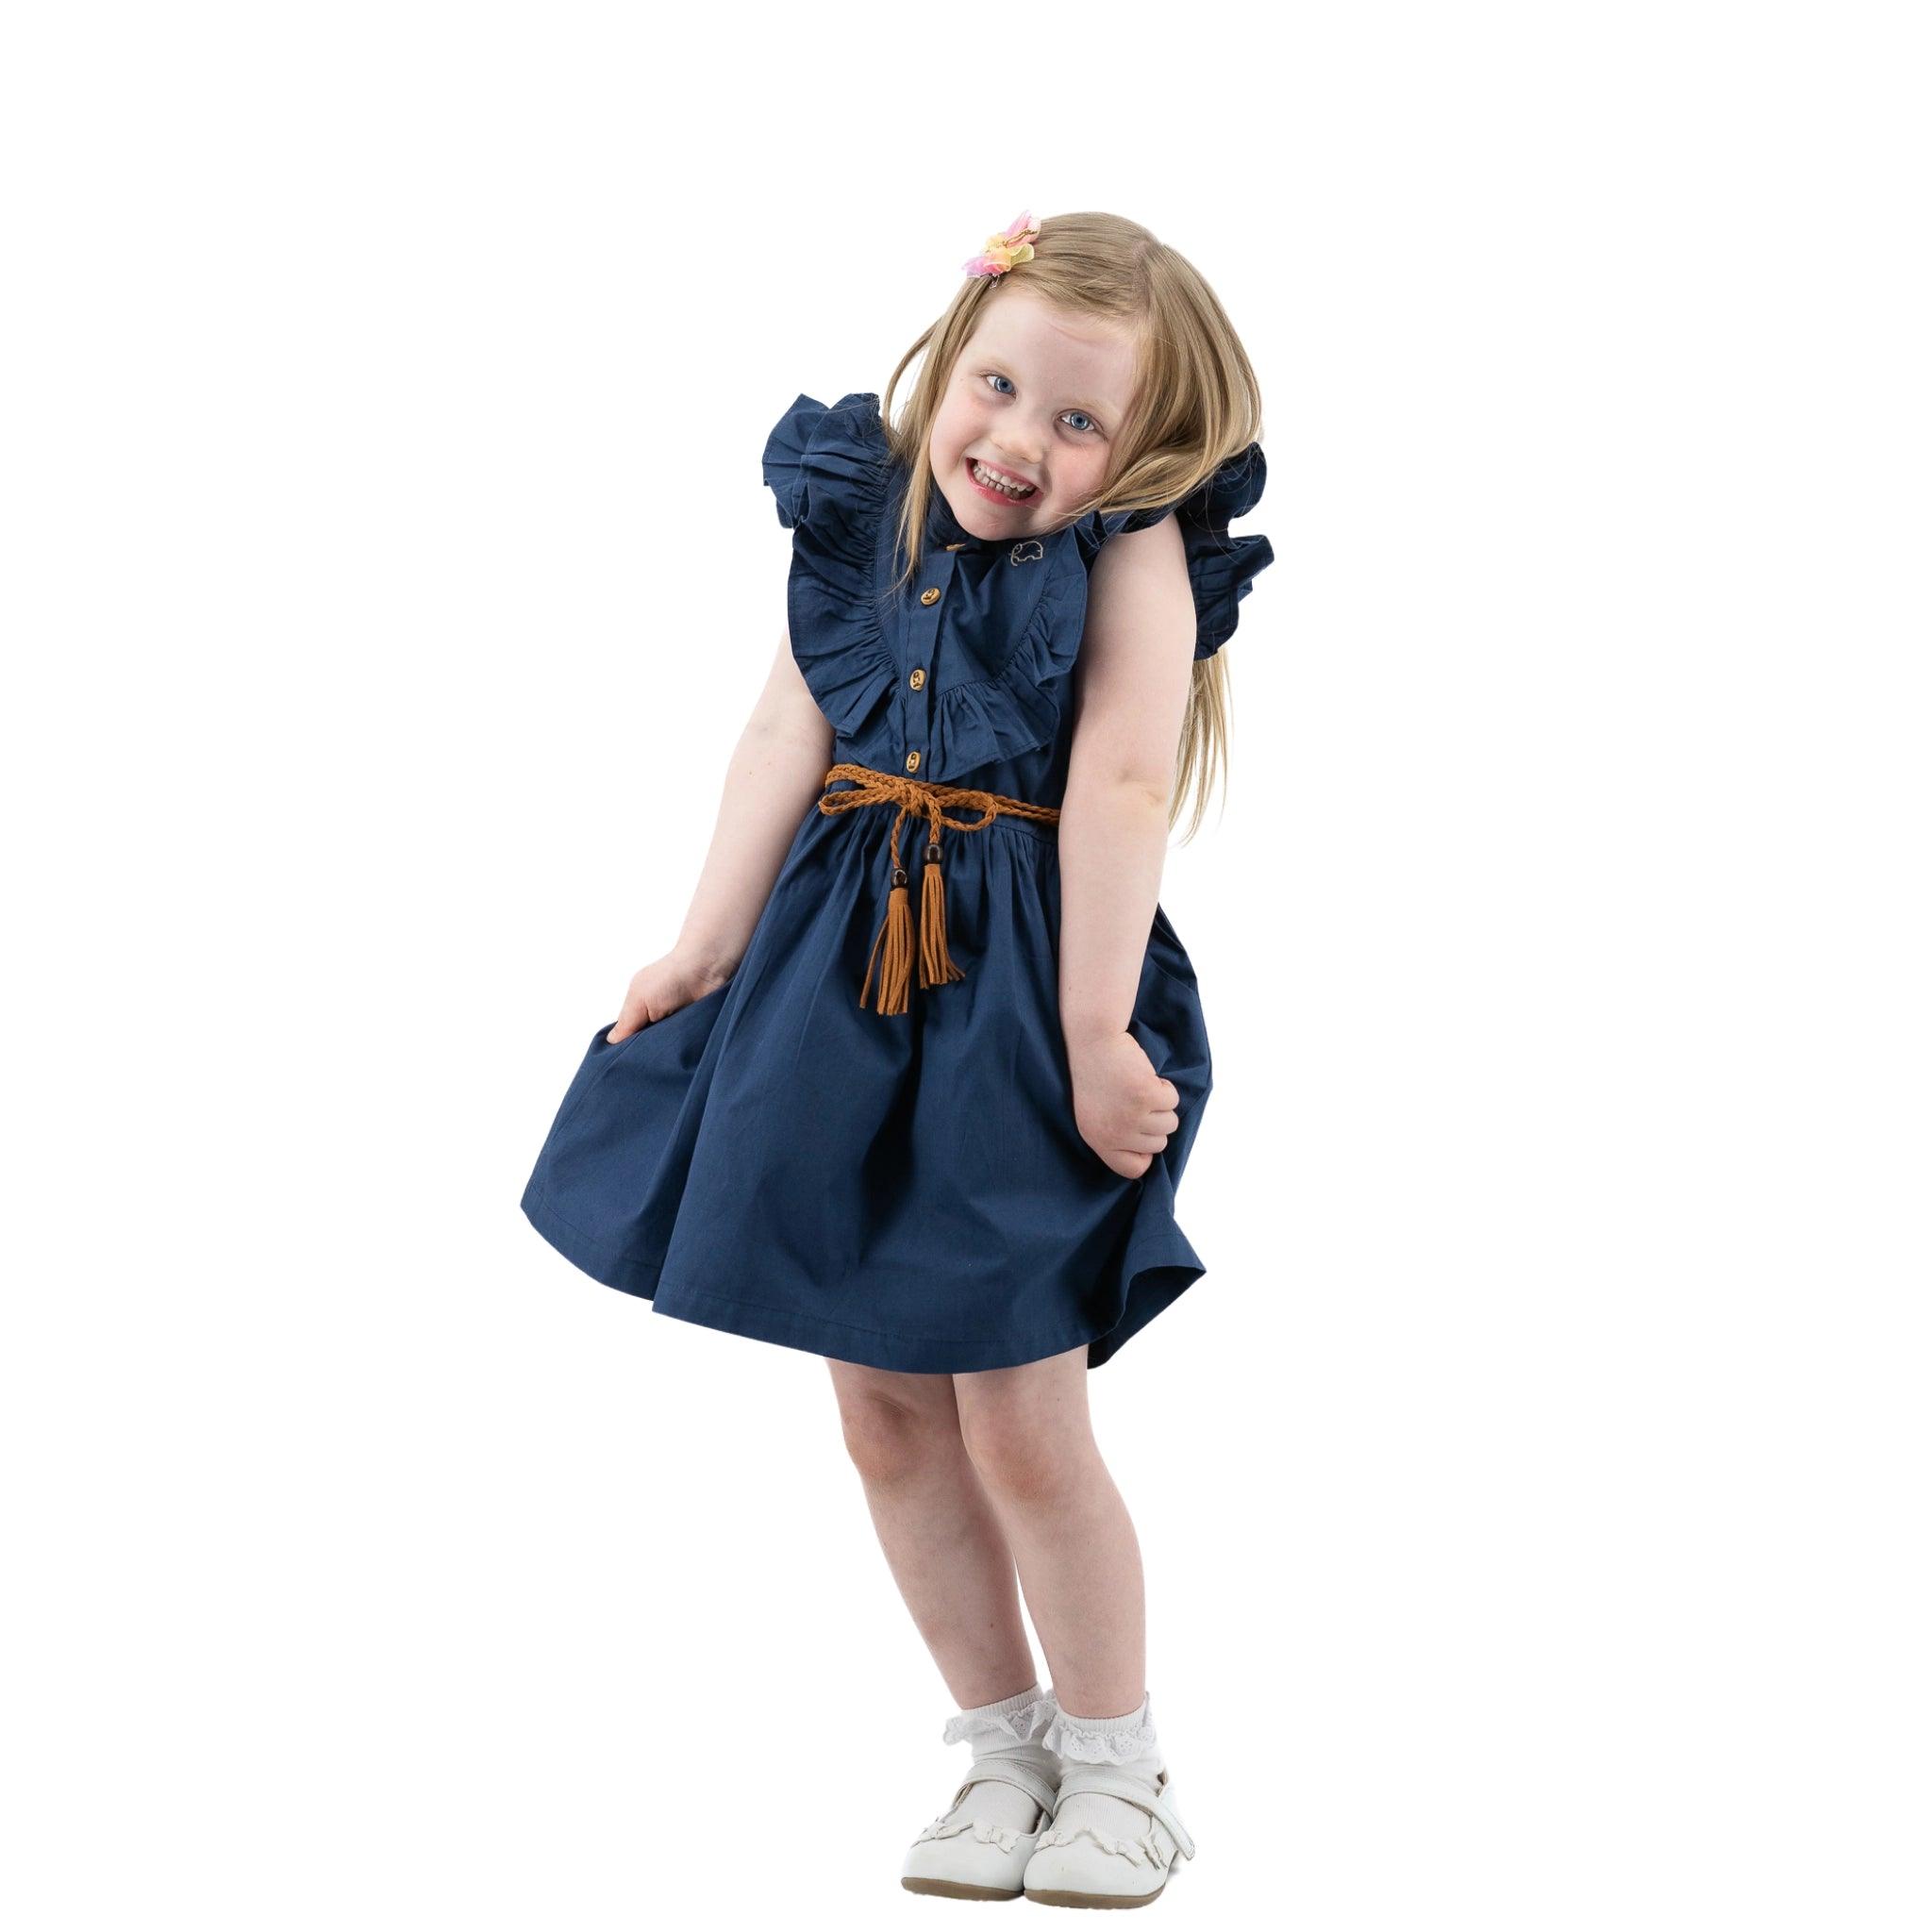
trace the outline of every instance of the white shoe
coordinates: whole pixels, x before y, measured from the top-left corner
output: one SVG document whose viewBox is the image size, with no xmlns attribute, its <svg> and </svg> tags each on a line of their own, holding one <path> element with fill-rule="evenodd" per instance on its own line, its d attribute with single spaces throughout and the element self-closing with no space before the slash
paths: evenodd
<svg viewBox="0 0 1932 1932">
<path fill-rule="evenodd" d="M 1148 1814 L 1148 1829 L 1137 1837 L 1125 1840 L 1087 1825 L 1053 1826 L 1037 1834 L 1035 1849 L 1024 1867 L 1022 1884 L 1026 1898 L 1048 1906 L 1125 1907 L 1146 1905 L 1159 1896 L 1179 1858 L 1195 1857 L 1194 1842 L 1174 1808 L 1171 1783 L 1164 1768 L 1154 1783 L 1109 1766 L 1091 1763 L 1067 1764 L 1058 1782 L 1056 1809 L 1080 1791 L 1092 1792 L 1125 1801 Z"/>
<path fill-rule="evenodd" d="M 978 1757 L 947 1809 L 922 1831 L 907 1855 L 901 1884 L 910 1891 L 962 1899 L 1007 1900 L 1022 1896 L 1024 1875 L 1043 1829 L 1051 1823 L 1057 1802 L 1054 1787 L 1038 1770 L 1018 1760 L 992 1756 Z M 1041 1807 L 1041 1817 L 1032 1832 L 978 1820 L 948 1820 L 973 1785 L 990 1781 L 1008 1784 L 1026 1793 Z"/>
</svg>

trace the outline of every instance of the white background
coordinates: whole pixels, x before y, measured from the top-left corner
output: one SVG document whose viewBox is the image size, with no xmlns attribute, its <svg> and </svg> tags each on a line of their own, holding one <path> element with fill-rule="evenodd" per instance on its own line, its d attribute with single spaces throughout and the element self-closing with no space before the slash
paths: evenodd
<svg viewBox="0 0 1932 1932">
<path fill-rule="evenodd" d="M 1105 207 L 1143 220 L 1209 275 L 1261 373 L 1274 564 L 1241 608 L 1227 809 L 1171 857 L 1162 898 L 1197 962 L 1218 1075 L 1179 1203 L 1209 1274 L 1090 1386 L 1149 1564 L 1154 1707 L 1200 1857 L 1159 1907 L 1171 1923 L 1372 1928 L 1905 1927 L 1927 1924 L 1928 881 L 1926 68 L 1902 6 L 1338 7 L 1276 12 L 699 10 L 391 3 L 10 9 L 0 45 L 7 979 L 5 1891 L 16 1925 L 623 1927 L 695 1913 L 921 1924 L 960 1911 L 896 1889 L 904 1845 L 946 1802 L 965 1754 L 938 1741 L 950 1703 L 891 1588 L 815 1357 L 675 1322 L 574 1272 L 523 1223 L 516 1201 L 564 1084 L 633 969 L 672 941 L 708 838 L 720 773 L 778 639 L 789 543 L 758 475 L 763 437 L 795 393 L 877 390 L 986 235 L 1017 213 Z"/>
</svg>

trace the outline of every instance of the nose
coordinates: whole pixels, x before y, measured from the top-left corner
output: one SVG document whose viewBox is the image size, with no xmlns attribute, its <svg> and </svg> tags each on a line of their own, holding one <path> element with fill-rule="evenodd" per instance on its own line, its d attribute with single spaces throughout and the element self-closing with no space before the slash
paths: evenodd
<svg viewBox="0 0 1932 1932">
<path fill-rule="evenodd" d="M 994 448 L 1019 467 L 1037 467 L 1043 450 L 1044 437 L 1038 427 L 1009 417 L 1004 426 L 1004 434 L 992 438 Z"/>
</svg>

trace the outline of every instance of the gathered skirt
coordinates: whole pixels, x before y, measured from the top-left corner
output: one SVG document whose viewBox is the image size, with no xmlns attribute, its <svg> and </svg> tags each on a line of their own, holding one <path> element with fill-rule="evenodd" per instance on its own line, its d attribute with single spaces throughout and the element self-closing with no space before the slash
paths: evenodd
<svg viewBox="0 0 1932 1932">
<path fill-rule="evenodd" d="M 801 823 L 738 969 L 729 982 L 613 1045 L 600 1026 L 569 1083 L 522 1199 L 536 1230 L 588 1275 L 680 1319 L 850 1362 L 915 1373 L 958 1373 L 1019 1365 L 1085 1344 L 1090 1368 L 1105 1362 L 1206 1271 L 1175 1216 L 1175 1192 L 1212 1084 L 1208 1042 L 1194 972 L 1180 939 L 1157 907 L 1130 1024 L 1131 1034 L 1178 1092 L 1178 1126 L 1141 1177 L 1118 1175 L 1079 1137 L 1058 1006 L 1058 851 L 1054 828 L 1008 815 L 968 836 L 947 834 L 943 860 L 951 951 L 963 979 L 911 991 L 908 1011 L 884 1015 L 858 1000 L 885 907 L 889 810 L 824 815 L 814 807 Z M 903 857 L 918 901 L 921 838 Z"/>
</svg>

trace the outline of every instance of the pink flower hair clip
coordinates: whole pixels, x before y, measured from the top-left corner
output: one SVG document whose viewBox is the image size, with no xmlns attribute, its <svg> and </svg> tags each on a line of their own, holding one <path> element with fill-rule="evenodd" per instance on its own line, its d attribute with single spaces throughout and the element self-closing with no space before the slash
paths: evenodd
<svg viewBox="0 0 1932 1932">
<path fill-rule="evenodd" d="M 988 237 L 983 252 L 963 263 L 964 273 L 970 276 L 992 276 L 1005 274 L 1014 266 L 1034 258 L 1032 241 L 1041 231 L 1029 213 L 1023 211 L 1005 231 Z"/>
</svg>

